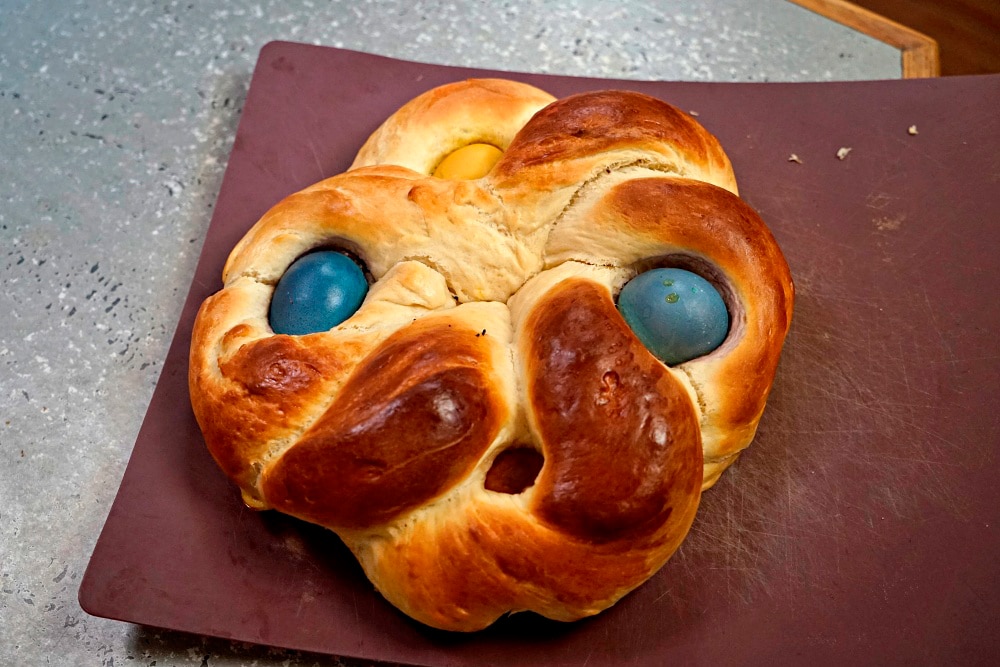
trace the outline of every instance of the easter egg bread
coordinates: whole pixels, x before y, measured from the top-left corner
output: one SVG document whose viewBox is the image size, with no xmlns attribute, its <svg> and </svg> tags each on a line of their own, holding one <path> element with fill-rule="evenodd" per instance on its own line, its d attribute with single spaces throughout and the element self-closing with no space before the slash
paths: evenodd
<svg viewBox="0 0 1000 667">
<path fill-rule="evenodd" d="M 220 290 L 202 304 L 192 334 L 189 383 L 193 409 L 211 454 L 251 508 L 277 510 L 335 531 L 356 556 L 375 588 L 402 612 L 435 628 L 474 632 L 510 612 L 532 611 L 568 622 L 603 611 L 657 572 L 681 543 L 693 522 L 701 495 L 754 439 L 792 317 L 793 284 L 779 245 L 758 215 L 738 195 L 731 163 L 716 139 L 688 114 L 657 98 L 629 91 L 596 91 L 557 99 L 527 83 L 479 78 L 436 87 L 401 106 L 363 145 L 350 169 L 282 199 L 253 226 L 228 256 Z M 676 358 L 656 350 L 699 335 L 702 317 L 710 318 L 714 337 Z M 301 290 L 277 290 L 291 266 L 307 266 L 285 281 Z M 316 253 L 336 253 L 340 258 L 302 262 Z M 699 315 L 701 298 L 710 300 L 711 316 Z M 681 271 L 635 282 L 651 271 Z M 338 296 L 340 274 L 353 282 Z M 639 334 L 640 319 L 654 334 Z"/>
</svg>

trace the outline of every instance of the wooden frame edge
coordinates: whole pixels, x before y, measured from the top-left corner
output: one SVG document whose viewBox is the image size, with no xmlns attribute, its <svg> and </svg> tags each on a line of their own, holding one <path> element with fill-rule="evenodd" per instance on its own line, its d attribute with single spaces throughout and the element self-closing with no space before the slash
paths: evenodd
<svg viewBox="0 0 1000 667">
<path fill-rule="evenodd" d="M 940 62 L 937 42 L 932 38 L 883 16 L 845 0 L 788 0 L 793 3 L 901 50 L 902 78 L 923 78 L 940 76 Z"/>
</svg>

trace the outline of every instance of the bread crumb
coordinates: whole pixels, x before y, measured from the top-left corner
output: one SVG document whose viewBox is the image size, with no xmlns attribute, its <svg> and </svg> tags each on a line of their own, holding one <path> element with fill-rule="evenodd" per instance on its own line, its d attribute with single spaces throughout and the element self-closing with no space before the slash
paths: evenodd
<svg viewBox="0 0 1000 667">
<path fill-rule="evenodd" d="M 836 156 L 839 160 L 843 161 L 853 149 L 850 147 L 842 147 L 837 151 Z"/>
<path fill-rule="evenodd" d="M 797 156 L 798 155 L 793 153 L 789 156 L 788 161 L 790 162 L 794 162 L 798 164 L 802 164 L 802 163 L 801 159 Z"/>
<path fill-rule="evenodd" d="M 894 231 L 899 229 L 905 219 L 905 215 L 900 214 L 895 216 L 884 216 L 873 219 L 873 224 L 878 231 Z"/>
<path fill-rule="evenodd" d="M 699 112 L 692 110 L 688 111 L 689 115 L 696 117 L 699 116 Z"/>
<path fill-rule="evenodd" d="M 911 125 L 908 129 L 908 134 L 912 136 L 918 134 L 917 127 L 916 125 Z"/>
</svg>

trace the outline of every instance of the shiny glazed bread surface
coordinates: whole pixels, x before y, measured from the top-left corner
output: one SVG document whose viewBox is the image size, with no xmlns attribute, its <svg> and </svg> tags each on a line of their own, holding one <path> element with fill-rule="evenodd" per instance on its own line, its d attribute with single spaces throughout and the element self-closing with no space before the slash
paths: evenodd
<svg viewBox="0 0 1000 667">
<path fill-rule="evenodd" d="M 731 164 L 716 140 L 693 119 L 662 101 L 633 92 L 603 91 L 556 99 L 526 84 L 491 79 L 463 81 L 433 89 L 404 105 L 366 141 L 350 170 L 287 197 L 262 217 L 230 254 L 223 274 L 224 288 L 203 303 L 192 334 L 189 383 L 194 411 L 213 457 L 254 509 L 272 508 L 335 530 L 355 554 L 378 591 L 405 613 L 433 627 L 466 631 L 482 629 L 504 613 L 531 610 L 555 619 L 572 620 L 600 612 L 648 579 L 677 549 L 693 521 L 701 494 L 752 440 L 771 386 L 792 313 L 793 289 L 786 262 L 766 225 L 737 195 Z M 713 282 L 725 299 L 732 325 L 723 345 L 703 357 L 669 368 L 647 351 L 619 314 L 614 301 L 622 285 L 640 272 L 657 266 L 687 267 Z M 330 331 L 301 336 L 275 335 L 267 320 L 275 283 L 297 257 L 321 247 L 342 248 L 359 257 L 372 278 L 368 295 L 357 313 Z M 472 142 L 496 146 L 504 153 L 483 178 L 455 182 L 430 175 L 448 154 Z"/>
</svg>

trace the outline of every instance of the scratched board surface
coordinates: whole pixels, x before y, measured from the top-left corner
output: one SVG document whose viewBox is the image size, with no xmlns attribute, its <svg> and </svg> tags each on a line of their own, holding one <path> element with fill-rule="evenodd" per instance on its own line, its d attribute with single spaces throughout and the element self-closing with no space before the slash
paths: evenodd
<svg viewBox="0 0 1000 667">
<path fill-rule="evenodd" d="M 865 662 L 993 663 L 1000 649 L 991 621 L 1000 617 L 1000 485 L 996 480 L 1000 419 L 1000 355 L 997 350 L 1000 225 L 1000 76 L 833 84 L 706 84 L 618 81 L 487 72 L 410 63 L 328 48 L 276 42 L 262 50 L 191 293 L 119 492 L 81 588 L 81 603 L 90 613 L 154 626 L 345 656 L 426 665 L 510 664 L 561 665 L 759 664 L 771 660 L 834 664 Z M 617 86 L 654 94 L 694 113 L 721 141 L 733 160 L 743 196 L 768 222 L 786 253 L 798 289 L 795 316 L 768 407 L 755 443 L 704 498 L 690 536 L 664 570 L 606 614 L 567 626 L 522 613 L 472 636 L 452 636 L 427 630 L 402 617 L 377 596 L 339 540 L 324 531 L 275 514 L 248 512 L 208 457 L 188 406 L 186 352 L 198 303 L 220 287 L 221 267 L 231 247 L 254 221 L 281 197 L 346 168 L 363 140 L 385 116 L 414 95 L 446 81 L 492 73 L 527 81 L 558 95 Z"/>
</svg>

